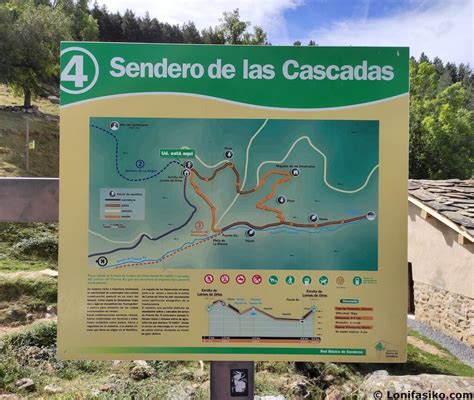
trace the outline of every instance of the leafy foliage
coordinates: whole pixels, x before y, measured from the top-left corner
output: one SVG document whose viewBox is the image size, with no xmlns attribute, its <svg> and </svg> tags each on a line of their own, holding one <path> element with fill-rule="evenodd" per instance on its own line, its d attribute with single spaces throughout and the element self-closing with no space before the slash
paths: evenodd
<svg viewBox="0 0 474 400">
<path fill-rule="evenodd" d="M 242 20 L 238 9 L 224 13 L 219 25 L 199 31 L 191 20 L 181 26 L 158 21 L 147 13 L 143 17 L 137 16 L 131 9 L 122 13 L 108 11 L 105 5 L 101 6 L 96 2 L 90 9 L 87 0 L 18 0 L 14 2 L 0 2 L 0 81 L 6 82 L 25 95 L 24 105 L 29 107 L 31 95 L 41 92 L 42 85 L 57 81 L 59 70 L 58 60 L 59 41 L 65 39 L 134 42 L 259 45 L 268 45 L 267 34 L 261 27 L 251 27 L 250 22 Z M 432 61 L 423 53 L 418 60 L 410 59 L 410 178 L 442 179 L 455 178 L 467 179 L 473 176 L 474 166 L 474 75 L 469 65 L 446 62 L 436 57 Z M 307 46 L 317 46 L 316 41 L 310 40 Z M 301 41 L 295 41 L 294 46 L 302 46 Z M 46 239 L 40 245 L 52 244 Z"/>
<path fill-rule="evenodd" d="M 3 65 L 1 79 L 22 91 L 24 95 L 24 106 L 31 106 L 31 95 L 39 92 L 41 83 L 47 83 L 52 77 L 57 75 L 59 70 L 58 60 L 59 52 L 59 41 L 70 38 L 71 20 L 64 14 L 60 8 L 55 8 L 45 5 L 36 6 L 30 2 L 21 2 L 13 4 L 7 3 L 0 7 L 0 25 L 7 24 L 8 29 L 0 29 L 0 40 L 3 44 L 0 62 Z"/>
<path fill-rule="evenodd" d="M 37 303 L 45 304 L 53 304 L 57 302 L 57 286 L 56 281 L 49 279 L 25 279 L 21 278 L 13 279 L 0 278 L 0 302 L 6 301 L 7 302 L 18 302 L 21 297 L 29 297 Z"/>
<path fill-rule="evenodd" d="M 473 100 L 474 76 L 469 66 L 461 64 L 457 67 L 451 63 L 444 64 L 438 57 L 431 63 L 424 53 L 418 61 L 411 59 L 410 64 L 410 178 L 444 179 L 455 178 L 466 179 L 472 177 L 474 169 L 474 125 Z"/>
<path fill-rule="evenodd" d="M 19 259 L 19 256 L 33 256 L 40 259 L 56 259 L 58 252 L 58 240 L 56 236 L 50 235 L 46 235 L 39 237 L 33 237 L 24 239 L 14 245 L 12 251 Z"/>
<path fill-rule="evenodd" d="M 16 332 L 8 336 L 3 341 L 4 348 L 9 348 L 13 350 L 18 349 L 24 346 L 28 346 L 47 347 L 56 346 L 57 328 L 56 323 L 53 322 L 49 323 L 45 323 L 34 325 L 29 329 Z"/>
<path fill-rule="evenodd" d="M 251 22 L 241 20 L 239 10 L 237 9 L 231 12 L 224 12 L 220 25 L 217 29 L 218 33 L 222 38 L 225 44 L 242 44 L 261 45 L 268 44 L 267 39 L 267 35 L 261 27 L 255 26 L 253 34 L 248 31 L 251 25 Z"/>
<path fill-rule="evenodd" d="M 19 259 L 24 259 L 33 260 L 37 259 L 48 260 L 56 260 L 58 252 L 58 236 L 57 225 L 53 224 L 29 223 L 31 224 L 13 223 L 8 223 L 4 222 L 0 224 L 0 241 L 5 242 L 9 244 L 9 256 Z"/>
</svg>

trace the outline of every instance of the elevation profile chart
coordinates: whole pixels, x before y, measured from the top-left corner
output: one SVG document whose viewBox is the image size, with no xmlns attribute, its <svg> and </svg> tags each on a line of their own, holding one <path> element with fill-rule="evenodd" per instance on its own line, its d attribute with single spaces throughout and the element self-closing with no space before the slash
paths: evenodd
<svg viewBox="0 0 474 400">
<path fill-rule="evenodd" d="M 378 271 L 379 121 L 323 120 L 131 118 L 110 116 L 90 119 L 89 241 L 88 258 L 90 267 L 101 269 L 171 268 L 176 269 L 347 270 Z M 301 330 L 307 322 L 294 323 L 298 328 L 281 321 L 284 329 Z M 263 314 L 252 320 L 266 319 Z M 242 254 L 246 257 L 243 265 Z"/>
<path fill-rule="evenodd" d="M 209 336 L 203 336 L 203 342 L 219 342 L 224 341 L 245 342 L 262 341 L 288 343 L 295 342 L 305 342 L 320 343 L 320 337 L 314 336 L 317 307 L 313 307 L 299 318 L 276 316 L 256 306 L 247 307 L 246 309 L 240 310 L 235 306 L 219 300 L 208 306 L 209 324 L 208 328 Z"/>
</svg>

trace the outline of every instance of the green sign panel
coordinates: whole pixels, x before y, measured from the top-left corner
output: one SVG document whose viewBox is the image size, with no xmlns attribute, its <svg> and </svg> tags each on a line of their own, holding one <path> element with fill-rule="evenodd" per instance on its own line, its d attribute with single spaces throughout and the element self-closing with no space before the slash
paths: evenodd
<svg viewBox="0 0 474 400">
<path fill-rule="evenodd" d="M 408 91 L 408 48 L 349 47 L 342 50 L 336 47 L 318 47 L 231 46 L 203 45 L 199 46 L 104 43 L 73 43 L 63 42 L 61 53 L 61 104 L 65 105 L 94 98 L 127 94 L 167 92 L 219 98 L 234 102 L 256 105 L 269 108 L 300 108 L 305 109 L 338 107 L 367 103 L 400 95 Z"/>
</svg>

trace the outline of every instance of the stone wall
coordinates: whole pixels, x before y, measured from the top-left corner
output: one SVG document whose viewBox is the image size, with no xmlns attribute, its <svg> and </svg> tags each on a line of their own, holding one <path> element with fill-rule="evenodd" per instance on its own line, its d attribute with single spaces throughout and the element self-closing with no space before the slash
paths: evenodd
<svg viewBox="0 0 474 400">
<path fill-rule="evenodd" d="M 434 328 L 462 341 L 474 348 L 474 299 L 431 286 L 420 282 L 414 282 L 415 314 L 416 319 L 429 325 Z"/>
</svg>

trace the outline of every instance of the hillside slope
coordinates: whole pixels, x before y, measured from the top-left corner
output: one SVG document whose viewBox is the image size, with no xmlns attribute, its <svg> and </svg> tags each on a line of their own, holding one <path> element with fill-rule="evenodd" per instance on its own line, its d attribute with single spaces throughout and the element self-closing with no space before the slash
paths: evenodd
<svg viewBox="0 0 474 400">
<path fill-rule="evenodd" d="M 32 176 L 57 177 L 59 170 L 59 106 L 44 99 L 34 102 L 35 107 L 38 111 L 33 114 L 0 110 L 0 176 Z M 10 93 L 3 84 L 0 88 L 0 106 L 20 105 L 22 100 Z M 26 134 L 27 124 L 29 124 L 29 141 L 35 141 L 35 149 L 29 150 L 29 170 L 26 169 Z"/>
</svg>

